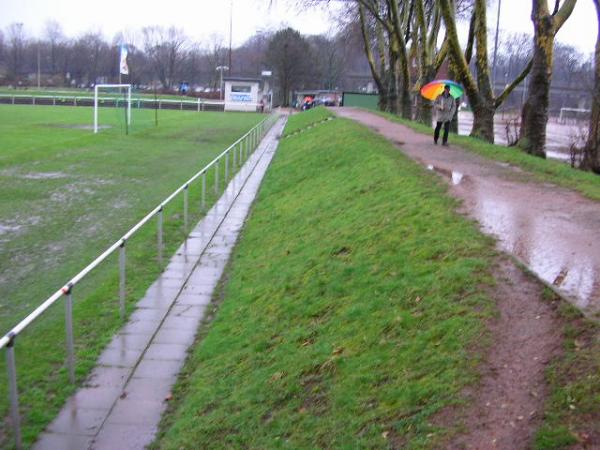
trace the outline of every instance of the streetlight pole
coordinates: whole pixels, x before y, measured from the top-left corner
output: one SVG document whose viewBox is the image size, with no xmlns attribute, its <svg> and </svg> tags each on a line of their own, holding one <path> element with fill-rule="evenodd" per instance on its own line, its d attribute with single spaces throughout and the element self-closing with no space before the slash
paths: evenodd
<svg viewBox="0 0 600 450">
<path fill-rule="evenodd" d="M 220 99 L 223 100 L 224 98 L 223 76 L 223 71 L 228 70 L 230 69 L 228 68 L 230 67 L 221 65 L 222 66 L 217 66 L 215 70 L 220 71 Z"/>
<path fill-rule="evenodd" d="M 230 0 L 230 18 L 229 39 L 229 66 L 227 70 L 230 71 L 232 66 L 232 33 L 233 13 L 233 0 Z M 231 72 L 228 73 L 231 74 Z"/>
<path fill-rule="evenodd" d="M 37 86 L 38 90 L 40 89 L 41 85 L 41 78 L 40 59 L 40 42 L 38 39 L 37 46 Z"/>
<path fill-rule="evenodd" d="M 494 87 L 496 71 L 497 51 L 498 47 L 499 31 L 500 16 L 501 6 L 501 0 L 498 0 L 497 18 L 495 38 L 494 51 L 493 57 L 492 78 L 492 91 L 494 91 Z"/>
</svg>

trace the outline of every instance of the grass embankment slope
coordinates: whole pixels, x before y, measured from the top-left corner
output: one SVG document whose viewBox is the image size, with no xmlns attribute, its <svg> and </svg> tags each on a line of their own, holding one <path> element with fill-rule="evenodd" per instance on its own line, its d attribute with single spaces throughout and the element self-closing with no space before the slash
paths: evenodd
<svg viewBox="0 0 600 450">
<path fill-rule="evenodd" d="M 283 135 L 285 137 L 290 136 L 305 129 L 309 126 L 315 125 L 328 119 L 329 118 L 333 117 L 333 113 L 328 109 L 322 106 L 308 111 L 298 112 L 293 115 L 293 120 L 289 121 L 284 130 Z"/>
<path fill-rule="evenodd" d="M 486 158 L 515 165 L 531 173 L 536 181 L 553 183 L 560 186 L 574 190 L 593 200 L 600 200 L 600 176 L 592 173 L 577 170 L 562 162 L 549 159 L 544 159 L 530 155 L 517 148 L 491 144 L 479 139 L 467 136 L 451 135 L 451 143 L 478 154 Z M 407 120 L 392 114 L 378 111 L 369 111 L 391 120 L 405 125 L 418 132 L 433 136 L 432 128 L 417 122 Z"/>
<path fill-rule="evenodd" d="M 153 127 L 153 111 L 134 113 L 131 134 L 126 137 L 122 128 L 122 112 L 101 111 L 102 123 L 113 126 L 97 134 L 73 127 L 90 124 L 93 111 L 89 108 L 0 105 L 0 224 L 7 228 L 0 228 L 0 324 L 3 334 L 88 264 L 167 196 L 263 117 L 255 114 L 160 112 L 159 128 Z M 15 345 L 25 445 L 29 445 L 60 408 L 75 386 L 69 385 L 65 367 L 64 305 L 62 301 L 18 337 Z M 118 262 L 116 254 L 73 289 L 77 380 L 82 380 L 95 363 L 99 353 L 122 323 L 119 319 L 118 280 Z M 162 270 L 156 259 L 156 225 L 153 220 L 127 243 L 127 301 L 129 311 Z M 165 261 L 183 240 L 182 217 L 183 202 L 181 197 L 165 208 Z M 190 187 L 190 224 L 200 217 L 200 182 Z M 5 357 L 0 358 L 0 385 L 6 386 Z M 8 409 L 8 395 L 0 395 L 0 411 L 5 415 Z M 210 187 L 208 201 L 214 201 L 212 171 L 206 184 Z M 7 425 L 4 421 L 0 431 L 2 437 Z"/>
<path fill-rule="evenodd" d="M 438 179 L 407 159 L 385 140 L 351 121 L 337 119 L 282 141 L 233 258 L 218 312 L 189 358 L 156 447 L 168 449 L 203 448 L 433 448 L 447 431 L 430 424 L 433 415 L 449 404 L 459 401 L 461 388 L 475 381 L 478 356 L 472 349 L 475 343 L 485 341 L 485 321 L 494 309 L 484 290 L 491 283 L 490 266 L 494 244 L 478 232 L 474 224 L 453 213 L 457 203 L 445 195 L 446 188 Z M 290 117 L 290 130 L 309 118 L 309 112 Z"/>
</svg>

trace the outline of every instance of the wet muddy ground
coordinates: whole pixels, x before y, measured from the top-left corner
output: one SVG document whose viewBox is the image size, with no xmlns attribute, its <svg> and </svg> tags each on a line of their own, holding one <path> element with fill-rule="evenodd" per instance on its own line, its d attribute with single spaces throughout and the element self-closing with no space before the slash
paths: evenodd
<svg viewBox="0 0 600 450">
<path fill-rule="evenodd" d="M 447 147 L 434 145 L 431 138 L 413 131 L 406 127 L 365 111 L 341 107 L 336 113 L 340 116 L 357 120 L 394 142 L 402 142 L 400 147 L 405 154 L 446 178 L 450 184 L 450 193 L 463 201 L 462 211 L 479 222 L 483 231 L 497 238 L 500 249 L 515 256 L 540 278 L 552 285 L 587 315 L 599 317 L 600 312 L 600 240 L 596 239 L 600 227 L 600 203 L 585 198 L 577 193 L 551 184 L 529 181 L 528 175 L 519 168 L 487 159 L 453 146 Z"/>
</svg>

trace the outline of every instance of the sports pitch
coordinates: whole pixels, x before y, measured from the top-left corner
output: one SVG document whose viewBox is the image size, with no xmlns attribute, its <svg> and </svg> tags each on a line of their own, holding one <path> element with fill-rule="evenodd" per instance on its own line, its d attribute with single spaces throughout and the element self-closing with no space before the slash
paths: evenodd
<svg viewBox="0 0 600 450">
<path fill-rule="evenodd" d="M 154 110 L 133 110 L 131 135 L 125 136 L 123 108 L 100 109 L 100 124 L 107 127 L 96 136 L 90 131 L 92 108 L 12 106 L 0 105 L 0 267 L 0 325 L 5 329 L 20 316 L 38 304 L 165 197 L 200 168 L 262 118 L 258 115 L 223 113 L 201 113 L 160 110 L 158 127 L 154 127 Z"/>
</svg>

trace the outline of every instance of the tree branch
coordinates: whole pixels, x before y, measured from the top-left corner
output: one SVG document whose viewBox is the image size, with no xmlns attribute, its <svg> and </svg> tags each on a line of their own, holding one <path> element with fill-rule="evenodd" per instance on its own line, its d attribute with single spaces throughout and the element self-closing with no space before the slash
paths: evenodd
<svg viewBox="0 0 600 450">
<path fill-rule="evenodd" d="M 553 23 L 554 30 L 554 34 L 556 34 L 564 24 L 571 14 L 576 4 L 577 0 L 565 0 L 562 6 L 559 11 L 554 14 L 554 25 Z"/>
<path fill-rule="evenodd" d="M 436 56 L 433 64 L 436 72 L 436 74 L 445 60 L 449 52 L 449 42 L 447 36 L 444 40 L 440 49 Z"/>
<path fill-rule="evenodd" d="M 443 18 L 446 26 L 449 49 L 449 53 L 455 66 L 457 75 L 460 80 L 464 84 L 467 95 L 472 106 L 476 108 L 481 104 L 481 98 L 479 94 L 476 82 L 469 69 L 468 64 L 462 51 L 459 42 L 453 8 L 451 8 L 450 0 L 438 0 Z"/>
<path fill-rule="evenodd" d="M 387 32 L 392 32 L 392 26 L 389 20 L 385 20 L 373 6 L 372 3 L 366 0 L 356 0 L 358 4 L 363 6 L 375 19 L 383 25 Z"/>
<path fill-rule="evenodd" d="M 470 64 L 472 58 L 475 36 L 476 14 L 474 10 L 471 17 L 469 28 L 467 44 L 465 51 L 465 55 L 464 56 L 467 64 Z"/>
<path fill-rule="evenodd" d="M 514 80 L 511 84 L 507 86 L 503 92 L 495 99 L 494 105 L 495 109 L 501 106 L 506 99 L 512 92 L 527 76 L 531 70 L 533 63 L 533 59 L 531 59 L 527 65 L 521 73 Z"/>
</svg>

